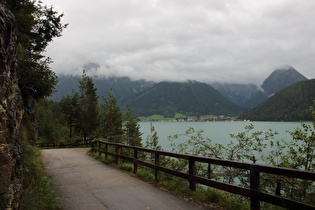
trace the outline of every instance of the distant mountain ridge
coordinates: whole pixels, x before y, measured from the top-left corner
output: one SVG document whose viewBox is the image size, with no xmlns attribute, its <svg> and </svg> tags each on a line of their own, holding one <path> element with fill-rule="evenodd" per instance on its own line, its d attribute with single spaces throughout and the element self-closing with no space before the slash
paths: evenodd
<svg viewBox="0 0 315 210">
<path fill-rule="evenodd" d="M 244 107 L 248 107 L 249 108 L 256 105 L 256 101 L 250 102 L 250 101 L 255 99 L 256 94 L 260 91 L 256 85 L 251 83 L 249 84 L 245 84 L 225 83 L 220 83 L 216 82 L 218 83 L 210 83 L 210 85 L 220 92 L 223 96 L 235 103 Z"/>
<path fill-rule="evenodd" d="M 263 84 L 261 86 L 264 91 L 267 95 L 268 96 L 270 96 L 274 94 L 284 88 L 289 86 L 290 85 L 300 81 L 307 80 L 307 78 L 301 74 L 295 69 L 291 66 L 287 66 L 287 67 L 283 69 L 277 69 L 271 73 L 271 74 L 268 78 L 264 80 Z"/>
<path fill-rule="evenodd" d="M 218 90 L 221 94 L 235 103 L 248 108 L 252 108 L 264 102 L 271 96 L 282 89 L 288 86 L 300 81 L 307 80 L 307 78 L 301 74 L 295 69 L 291 66 L 285 66 L 287 67 L 280 68 L 273 71 L 264 81 L 260 87 L 259 87 L 254 84 L 239 84 L 219 83 L 215 83 L 209 84 Z"/>
<path fill-rule="evenodd" d="M 134 81 L 127 77 L 93 77 L 93 82 L 97 90 L 97 94 L 99 97 L 99 103 L 103 103 L 103 97 L 108 97 L 108 91 L 112 90 L 119 102 L 123 101 L 125 98 L 129 98 L 132 95 L 145 90 L 153 86 L 154 84 L 153 82 L 142 80 L 138 80 Z M 55 101 L 59 101 L 64 96 L 71 93 L 72 90 L 78 91 L 79 81 L 82 78 L 78 76 L 73 76 L 59 75 L 59 82 L 57 86 L 56 91 L 50 98 Z"/>
<path fill-rule="evenodd" d="M 224 97 L 216 90 L 207 84 L 194 81 L 190 81 L 186 82 L 161 82 L 146 91 L 137 94 L 125 102 L 132 106 L 137 116 L 147 116 L 155 114 L 160 114 L 169 117 L 174 117 L 176 111 L 177 112 L 186 115 L 223 115 L 234 116 L 240 114 L 247 109 L 235 104 Z"/>
<path fill-rule="evenodd" d="M 276 69 L 269 77 L 264 80 L 263 85 L 264 89 L 259 87 L 254 84 L 235 84 L 219 83 L 207 84 L 195 81 L 179 82 L 162 82 L 158 83 L 142 80 L 138 80 L 134 81 L 127 77 L 93 77 L 93 81 L 97 90 L 97 94 L 99 97 L 99 103 L 104 103 L 103 97 L 108 97 L 108 91 L 112 90 L 118 101 L 118 105 L 123 109 L 128 102 L 131 105 L 137 115 L 147 116 L 153 114 L 161 114 L 167 116 L 171 116 L 176 112 L 188 115 L 206 115 L 210 114 L 217 115 L 237 115 L 249 108 L 255 107 L 268 99 L 268 95 L 272 95 L 284 87 L 294 83 L 299 80 L 308 80 L 291 66 L 284 69 Z M 59 76 L 59 81 L 56 92 L 49 98 L 58 102 L 64 95 L 70 94 L 72 89 L 78 91 L 79 81 L 80 77 L 76 76 Z"/>
<path fill-rule="evenodd" d="M 315 100 L 315 79 L 298 82 L 283 89 L 272 96 L 263 103 L 256 107 L 247 111 L 240 116 L 241 119 L 253 120 L 258 121 L 294 121 L 307 120 L 311 121 L 312 117 L 309 108 L 313 103 L 313 100 Z"/>
</svg>

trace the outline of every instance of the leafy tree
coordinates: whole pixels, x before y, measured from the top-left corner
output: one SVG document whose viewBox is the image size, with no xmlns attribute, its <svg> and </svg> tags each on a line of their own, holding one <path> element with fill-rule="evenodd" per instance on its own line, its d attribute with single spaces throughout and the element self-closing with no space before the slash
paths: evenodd
<svg viewBox="0 0 315 210">
<path fill-rule="evenodd" d="M 95 130 L 98 124 L 98 97 L 96 94 L 96 89 L 92 80 L 92 78 L 87 76 L 85 71 L 83 71 L 82 79 L 79 81 L 80 85 L 79 86 L 80 92 L 79 99 L 80 121 L 80 130 L 83 136 L 83 138 L 85 142 L 87 141 L 87 137 Z"/>
<path fill-rule="evenodd" d="M 64 14 L 59 14 L 52 7 L 48 7 L 40 1 L 22 0 L 18 0 L 14 1 L 9 1 L 8 4 L 16 19 L 18 30 L 18 40 L 17 71 L 19 82 L 19 86 L 21 90 L 24 102 L 28 102 L 31 97 L 37 100 L 51 94 L 57 82 L 57 78 L 54 72 L 51 71 L 49 65 L 52 61 L 48 58 L 46 58 L 40 53 L 44 52 L 49 43 L 53 40 L 53 38 L 61 36 L 62 31 L 67 25 L 60 22 Z"/>
<path fill-rule="evenodd" d="M 150 123 L 150 134 L 147 136 L 145 144 L 145 147 L 152 149 L 159 150 L 161 150 L 161 146 L 159 144 L 158 138 L 159 138 L 151 121 Z"/>
<path fill-rule="evenodd" d="M 103 132 L 104 137 L 107 138 L 111 141 L 116 142 L 121 142 L 122 140 L 121 138 L 123 133 L 122 126 L 122 114 L 118 105 L 117 104 L 117 100 L 114 96 L 112 91 L 108 91 L 108 97 L 103 98 L 105 103 L 101 106 L 102 111 L 101 120 L 101 125 Z"/>
<path fill-rule="evenodd" d="M 18 74 L 19 82 L 19 86 L 21 90 L 23 98 L 25 103 L 31 98 L 38 100 L 46 96 L 49 96 L 53 92 L 54 88 L 58 81 L 55 73 L 51 71 L 49 65 L 51 61 L 49 59 L 43 60 L 39 60 L 35 63 L 33 59 L 24 59 L 19 61 Z"/>
<path fill-rule="evenodd" d="M 315 114 L 314 109 L 315 101 L 313 101 L 313 105 L 309 109 L 312 115 L 313 119 L 312 124 L 301 123 L 301 126 L 296 128 L 293 132 L 289 131 L 289 132 L 292 137 L 291 141 L 287 142 L 283 142 L 284 147 L 289 148 L 286 154 L 280 154 L 281 160 L 280 165 L 282 166 L 300 170 L 315 171 L 315 149 L 314 151 L 315 143 Z M 293 179 L 282 179 L 278 182 L 282 182 L 282 194 L 288 197 L 298 199 L 298 200 L 310 203 L 314 205 L 315 203 L 314 183 L 310 181 Z"/>
<path fill-rule="evenodd" d="M 69 138 L 72 138 L 74 132 L 78 133 L 80 129 L 80 109 L 79 105 L 80 101 L 80 97 L 79 94 L 73 91 L 72 92 L 72 93 L 68 95 L 62 97 L 60 104 L 61 110 L 65 116 L 65 120 L 68 126 L 69 130 Z"/>
<path fill-rule="evenodd" d="M 150 123 L 150 133 L 146 138 L 145 147 L 151 149 L 157 150 L 161 150 L 162 149 L 160 145 L 159 144 L 158 138 L 159 138 L 151 121 Z M 153 153 L 151 153 L 147 158 L 151 161 L 153 162 L 155 158 Z M 163 162 L 165 162 L 165 158 L 162 159 L 164 159 Z"/>
<path fill-rule="evenodd" d="M 38 126 L 38 138 L 41 142 L 46 143 L 53 143 L 61 140 L 65 138 L 68 131 L 66 127 L 62 125 L 61 121 L 62 117 L 59 113 L 60 113 L 60 109 L 59 104 L 58 102 L 54 102 L 50 100 L 46 99 L 42 99 L 36 103 L 36 110 L 38 122 L 37 124 Z"/>
<path fill-rule="evenodd" d="M 265 157 L 260 155 L 263 150 L 269 145 L 268 141 L 274 138 L 277 133 L 270 130 L 267 132 L 253 131 L 254 127 L 252 124 L 245 127 L 245 131 L 235 134 L 229 134 L 233 139 L 226 145 L 215 143 L 209 138 L 203 136 L 204 130 L 196 131 L 192 128 L 190 128 L 183 134 L 178 134 L 169 137 L 174 152 L 189 154 L 228 160 L 248 162 L 256 162 Z M 238 182 L 247 183 L 247 181 L 243 181 L 241 177 L 243 172 L 240 170 L 228 167 L 213 166 L 212 170 L 217 172 L 216 177 L 220 180 L 231 184 L 235 182 L 237 177 Z M 199 173 L 202 175 L 208 176 L 208 172 L 202 164 L 196 164 L 200 169 Z M 175 144 L 175 140 L 180 138 L 187 138 L 184 142 L 179 144 Z"/>
<path fill-rule="evenodd" d="M 302 170 L 315 171 L 315 165 L 314 151 L 315 141 L 315 113 L 312 106 L 310 109 L 314 118 L 313 123 L 309 124 L 301 123 L 301 127 L 297 127 L 294 131 L 289 132 L 292 137 L 291 141 L 275 140 L 274 138 L 277 133 L 271 130 L 265 132 L 259 131 L 254 131 L 253 125 L 246 126 L 244 131 L 237 134 L 229 134 L 234 139 L 226 145 L 215 144 L 208 138 L 204 138 L 202 130 L 196 132 L 193 128 L 189 128 L 184 134 L 179 134 L 169 137 L 172 143 L 173 151 L 183 153 L 237 161 L 252 162 L 254 163 L 260 161 L 264 164 L 268 164 Z M 261 190 L 270 193 L 275 193 L 284 197 L 309 203 L 315 205 L 314 183 L 310 181 L 301 180 L 262 173 L 260 186 Z M 210 176 L 214 179 L 233 184 L 239 184 L 248 188 L 248 174 L 241 170 L 235 169 L 229 167 L 215 166 L 211 165 L 211 175 L 209 174 L 209 168 L 202 164 L 196 164 L 198 176 Z M 179 170 L 186 170 L 187 164 L 180 161 L 176 162 L 174 160 L 171 164 Z M 175 144 L 175 140 L 179 138 L 188 138 L 183 143 Z M 260 155 L 269 153 L 268 155 Z"/>
<path fill-rule="evenodd" d="M 140 127 L 137 121 L 136 117 L 133 113 L 133 111 L 129 105 L 127 105 L 127 109 L 124 114 L 123 116 L 124 122 L 124 134 L 126 139 L 126 143 L 127 145 L 136 146 L 142 146 L 142 142 L 141 144 L 142 139 L 141 137 L 142 133 L 140 131 Z"/>
<path fill-rule="evenodd" d="M 36 120 L 35 103 L 44 97 L 48 96 L 52 93 L 57 82 L 57 77 L 53 71 L 49 67 L 51 60 L 42 55 L 48 45 L 55 37 L 59 37 L 66 26 L 60 22 L 64 14 L 59 14 L 51 7 L 45 6 L 41 1 L 33 0 L 15 0 L 13 1 L 5 1 L 8 7 L 15 17 L 15 21 L 18 33 L 17 36 L 17 63 L 16 68 L 17 70 L 18 84 L 21 90 L 25 110 L 21 126 L 21 130 L 27 138 L 26 139 L 33 144 L 35 144 L 37 140 L 36 126 Z"/>
</svg>

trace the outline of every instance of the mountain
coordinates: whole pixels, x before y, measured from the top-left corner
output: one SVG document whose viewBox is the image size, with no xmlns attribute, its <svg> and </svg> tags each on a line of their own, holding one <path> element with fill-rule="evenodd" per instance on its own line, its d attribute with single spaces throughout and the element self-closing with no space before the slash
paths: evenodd
<svg viewBox="0 0 315 210">
<path fill-rule="evenodd" d="M 224 83 L 220 83 L 216 82 L 218 83 L 211 83 L 210 85 L 220 92 L 222 95 L 231 101 L 239 105 L 250 108 L 256 105 L 254 101 L 256 95 L 260 92 L 258 88 L 255 84 L 244 84 Z M 252 102 L 248 103 L 251 99 Z"/>
<path fill-rule="evenodd" d="M 224 97 L 216 90 L 207 84 L 193 81 L 189 81 L 187 82 L 162 82 L 143 92 L 138 94 L 126 101 L 134 110 L 136 115 L 141 116 L 148 116 L 154 114 L 160 114 L 169 117 L 173 117 L 176 112 L 187 115 L 207 115 L 211 114 L 216 115 L 223 115 L 234 116 L 246 110 L 245 108 L 235 104 Z"/>
<path fill-rule="evenodd" d="M 275 93 L 288 86 L 300 81 L 307 80 L 307 78 L 300 74 L 297 70 L 290 66 L 289 66 L 274 70 L 264 81 L 260 88 L 254 84 L 241 84 L 219 83 L 215 83 L 209 84 L 218 90 L 222 95 L 230 100 L 235 103 L 248 108 L 252 108 L 262 103 Z"/>
<path fill-rule="evenodd" d="M 266 78 L 261 86 L 264 91 L 266 95 L 270 96 L 274 94 L 284 88 L 290 85 L 300 81 L 306 80 L 308 79 L 301 74 L 295 69 L 291 66 L 287 66 L 287 67 L 279 69 L 274 70 L 272 73 L 268 78 Z"/>
<path fill-rule="evenodd" d="M 298 82 L 290 86 L 283 89 L 276 93 L 260 105 L 252 109 L 247 111 L 240 116 L 240 119 L 245 119 L 261 121 L 287 121 L 312 120 L 312 117 L 308 108 L 313 104 L 313 100 L 315 100 L 315 79 Z"/>
<path fill-rule="evenodd" d="M 97 94 L 99 97 L 99 103 L 103 103 L 103 96 L 108 97 L 108 91 L 112 90 L 119 103 L 125 99 L 132 95 L 145 90 L 153 86 L 155 83 L 143 80 L 136 80 L 134 81 L 127 77 L 93 77 L 93 82 L 97 90 Z M 70 94 L 72 89 L 73 90 L 79 91 L 79 80 L 82 78 L 78 76 L 68 76 L 61 75 L 59 78 L 59 82 L 57 86 L 56 91 L 50 98 L 51 100 L 58 101 L 65 95 Z"/>
</svg>

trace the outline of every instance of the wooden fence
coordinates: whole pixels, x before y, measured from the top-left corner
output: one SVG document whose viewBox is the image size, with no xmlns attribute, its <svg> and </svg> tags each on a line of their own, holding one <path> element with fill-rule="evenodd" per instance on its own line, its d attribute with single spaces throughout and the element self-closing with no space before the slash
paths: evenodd
<svg viewBox="0 0 315 210">
<path fill-rule="evenodd" d="M 134 166 L 134 173 L 137 173 L 138 165 L 146 166 L 155 170 L 155 177 L 156 181 L 159 181 L 159 172 L 163 172 L 189 180 L 191 190 L 196 190 L 196 183 L 201 184 L 250 198 L 251 205 L 251 209 L 260 209 L 260 202 L 266 202 L 271 204 L 289 209 L 315 209 L 315 206 L 288 199 L 283 197 L 262 192 L 259 190 L 260 184 L 260 173 L 264 173 L 278 175 L 286 177 L 299 178 L 299 179 L 315 181 L 315 173 L 313 172 L 290 169 L 286 168 L 269 166 L 218 159 L 187 155 L 163 151 L 155 150 L 139 147 L 130 146 L 114 143 L 96 140 L 92 142 L 92 152 L 98 152 L 100 156 L 103 152 L 107 158 L 108 155 L 115 157 L 118 165 L 120 163 L 121 159 L 133 162 Z M 196 175 L 196 162 L 204 163 L 208 163 L 208 169 L 211 170 L 211 164 L 212 164 L 246 170 L 249 172 L 249 181 L 250 187 L 246 188 L 217 181 L 211 179 L 211 177 L 205 178 Z M 188 173 L 185 173 L 167 168 L 160 165 L 161 156 L 165 156 L 174 158 L 183 159 L 188 161 Z M 143 152 L 150 153 L 153 158 L 154 156 L 154 164 L 140 160 L 138 156 L 139 152 Z M 126 156 L 121 154 L 121 148 L 124 148 L 133 151 L 133 157 Z M 115 147 L 115 150 L 109 150 L 109 146 Z"/>
<path fill-rule="evenodd" d="M 91 147 L 91 142 L 83 143 L 75 142 L 77 143 L 58 142 L 60 143 L 37 143 L 37 146 L 41 148 L 48 148 L 46 149 L 53 148 L 65 148 L 82 147 Z"/>
</svg>

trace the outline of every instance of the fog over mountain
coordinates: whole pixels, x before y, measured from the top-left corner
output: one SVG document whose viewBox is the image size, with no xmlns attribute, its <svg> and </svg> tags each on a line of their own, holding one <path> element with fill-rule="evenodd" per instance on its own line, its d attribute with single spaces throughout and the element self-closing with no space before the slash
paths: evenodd
<svg viewBox="0 0 315 210">
<path fill-rule="evenodd" d="M 220 83 L 214 83 L 210 84 L 220 92 L 224 96 L 228 99 L 235 103 L 245 107 L 250 108 L 254 107 L 262 103 L 271 96 L 283 89 L 300 81 L 306 80 L 308 79 L 304 76 L 293 67 L 288 65 L 280 67 L 272 72 L 263 82 L 260 86 L 251 83 L 247 84 Z"/>
<path fill-rule="evenodd" d="M 63 22 L 70 24 L 62 36 L 49 45 L 46 55 L 52 58 L 54 62 L 51 68 L 58 74 L 68 74 L 80 76 L 84 68 L 90 69 L 93 75 L 127 77 L 138 80 L 144 79 L 156 82 L 165 81 L 179 81 L 194 80 L 203 82 L 252 83 L 260 86 L 264 79 L 280 66 L 289 64 L 295 67 L 302 74 L 308 78 L 315 78 L 315 49 L 314 45 L 315 23 L 315 1 L 307 0 L 294 1 L 290 0 L 227 0 L 223 1 L 217 0 L 206 1 L 168 0 L 127 1 L 123 0 L 93 0 L 92 4 L 81 0 L 43 0 L 47 4 L 52 5 L 59 11 L 65 14 Z"/>
</svg>

